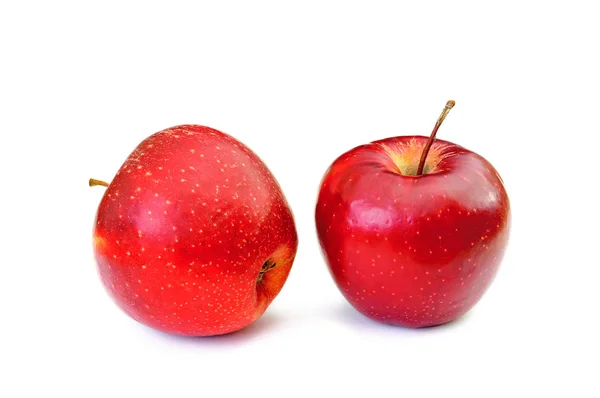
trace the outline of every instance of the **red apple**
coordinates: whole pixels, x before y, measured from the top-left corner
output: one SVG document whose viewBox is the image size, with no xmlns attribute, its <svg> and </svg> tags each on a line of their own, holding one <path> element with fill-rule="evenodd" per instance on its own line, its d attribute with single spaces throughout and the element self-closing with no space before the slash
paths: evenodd
<svg viewBox="0 0 600 398">
<path fill-rule="evenodd" d="M 475 305 L 493 281 L 505 251 L 509 234 L 510 214 L 509 200 L 500 176 L 491 164 L 479 155 L 451 142 L 434 140 L 437 130 L 454 102 L 449 101 L 438 121 L 430 138 L 419 136 L 407 136 L 388 138 L 357 147 L 340 156 L 327 171 L 323 179 L 316 208 L 316 224 L 320 243 L 333 278 L 343 295 L 358 311 L 377 321 L 411 327 L 424 327 L 446 323 L 461 316 Z"/>
<path fill-rule="evenodd" d="M 144 140 L 126 160 L 106 190 L 98 209 L 93 235 L 93 245 L 101 280 L 118 306 L 137 321 L 164 332 L 183 335 L 200 336 L 224 334 L 244 328 L 261 316 L 285 283 L 296 253 L 297 237 L 292 213 L 277 182 L 265 165 L 252 151 L 231 136 L 210 128 L 196 125 L 183 125 L 161 131 Z M 103 184 L 92 179 L 90 185 Z"/>
</svg>

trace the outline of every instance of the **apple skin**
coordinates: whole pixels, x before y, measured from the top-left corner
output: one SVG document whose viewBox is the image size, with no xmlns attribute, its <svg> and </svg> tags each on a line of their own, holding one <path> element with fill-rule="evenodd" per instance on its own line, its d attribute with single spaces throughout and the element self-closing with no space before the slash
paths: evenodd
<svg viewBox="0 0 600 398">
<path fill-rule="evenodd" d="M 491 164 L 482 157 L 458 145 L 442 140 L 435 140 L 427 157 L 423 176 L 415 176 L 422 150 L 429 138 L 418 136 L 403 136 L 381 140 L 352 149 L 335 160 L 323 178 L 316 208 L 316 224 L 319 240 L 333 279 L 344 296 L 360 312 L 376 321 L 409 327 L 424 327 L 442 324 L 460 317 L 476 304 L 493 281 L 505 252 L 510 230 L 510 205 L 502 180 Z"/>
<path fill-rule="evenodd" d="M 93 235 L 93 247 L 101 280 L 116 304 L 135 320 L 160 331 L 179 335 L 202 336 L 223 334 L 242 329 L 260 317 L 281 289 L 290 271 L 297 250 L 297 236 L 292 213 L 276 180 L 258 156 L 233 137 L 208 127 L 193 125 L 183 125 L 166 129 L 145 139 L 126 160 L 106 190 L 98 209 Z M 261 274 L 264 263 L 276 266 Z"/>
</svg>

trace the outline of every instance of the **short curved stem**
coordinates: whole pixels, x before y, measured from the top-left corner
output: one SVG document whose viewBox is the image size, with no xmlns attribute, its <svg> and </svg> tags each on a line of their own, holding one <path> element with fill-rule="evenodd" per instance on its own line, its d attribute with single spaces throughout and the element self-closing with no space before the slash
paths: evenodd
<svg viewBox="0 0 600 398">
<path fill-rule="evenodd" d="M 101 180 L 90 178 L 89 181 L 89 185 L 90 187 L 97 186 L 101 186 L 108 187 L 109 185 L 108 183 Z"/>
</svg>

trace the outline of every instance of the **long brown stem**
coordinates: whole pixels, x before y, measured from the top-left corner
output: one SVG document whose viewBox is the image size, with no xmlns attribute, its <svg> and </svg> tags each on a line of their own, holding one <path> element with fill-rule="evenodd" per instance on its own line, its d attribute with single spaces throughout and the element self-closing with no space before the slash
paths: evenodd
<svg viewBox="0 0 600 398">
<path fill-rule="evenodd" d="M 91 178 L 89 180 L 89 185 L 90 187 L 97 186 L 101 186 L 108 187 L 109 185 L 109 184 L 103 181 Z"/>
<path fill-rule="evenodd" d="M 449 100 L 446 104 L 444 109 L 439 117 L 429 138 L 423 150 L 419 163 L 416 175 L 422 175 L 426 159 L 429 151 L 435 139 L 438 130 L 444 120 L 449 112 L 455 105 L 455 100 Z"/>
</svg>

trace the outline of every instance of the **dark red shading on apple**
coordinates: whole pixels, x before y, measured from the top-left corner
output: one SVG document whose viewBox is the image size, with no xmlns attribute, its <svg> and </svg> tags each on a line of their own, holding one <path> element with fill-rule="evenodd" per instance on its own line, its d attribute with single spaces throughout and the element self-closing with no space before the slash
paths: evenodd
<svg viewBox="0 0 600 398">
<path fill-rule="evenodd" d="M 481 156 L 453 143 L 434 139 L 439 126 L 455 102 L 449 101 L 430 138 L 419 136 L 406 136 L 384 139 L 352 149 L 335 160 L 323 178 L 316 208 L 316 227 L 325 258 L 335 282 L 346 299 L 360 312 L 377 321 L 411 327 L 424 327 L 442 324 L 460 317 L 477 303 L 493 281 L 507 246 L 510 222 L 510 205 L 502 180 L 492 165 Z M 423 159 L 422 174 L 418 171 L 419 159 Z"/>
<path fill-rule="evenodd" d="M 261 160 L 249 149 L 231 136 L 210 128 L 196 125 L 182 125 L 159 132 L 144 140 L 126 160 L 108 187 L 99 206 L 93 234 L 94 250 L 102 282 L 118 306 L 134 319 L 148 326 L 169 333 L 195 336 L 218 335 L 242 329 L 260 317 L 281 289 L 290 271 L 297 250 L 297 237 L 292 213 L 276 180 Z M 90 185 L 102 185 L 102 181 L 90 180 Z"/>
</svg>

